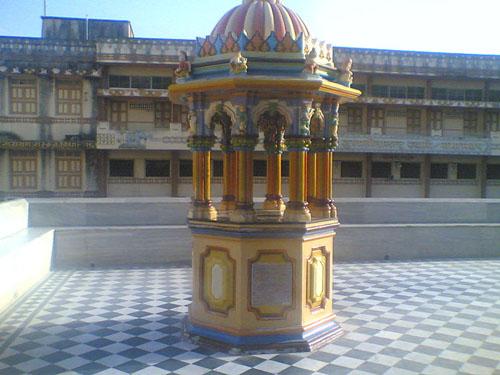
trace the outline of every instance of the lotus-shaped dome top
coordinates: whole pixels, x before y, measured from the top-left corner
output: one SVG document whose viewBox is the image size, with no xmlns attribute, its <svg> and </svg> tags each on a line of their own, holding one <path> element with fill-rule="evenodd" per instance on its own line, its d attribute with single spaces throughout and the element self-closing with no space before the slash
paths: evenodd
<svg viewBox="0 0 500 375">
<path fill-rule="evenodd" d="M 243 0 L 242 4 L 232 9 L 224 15 L 212 31 L 211 36 L 215 38 L 219 35 L 226 36 L 230 34 L 238 35 L 245 31 L 248 37 L 252 38 L 257 32 L 265 39 L 274 31 L 277 39 L 282 39 L 287 32 L 294 40 L 302 33 L 307 40 L 310 36 L 308 28 L 299 16 L 294 12 L 283 5 L 283 0 Z"/>
</svg>

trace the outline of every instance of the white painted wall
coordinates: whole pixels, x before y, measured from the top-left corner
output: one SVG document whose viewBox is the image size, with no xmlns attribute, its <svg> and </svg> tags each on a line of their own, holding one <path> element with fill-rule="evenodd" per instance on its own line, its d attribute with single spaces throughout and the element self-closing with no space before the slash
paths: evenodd
<svg viewBox="0 0 500 375">
<path fill-rule="evenodd" d="M 431 182 L 430 191 L 430 198 L 477 198 L 480 194 L 480 188 L 478 184 L 468 185 L 447 185 L 449 184 L 441 185 L 443 184 L 438 185 Z"/>
<path fill-rule="evenodd" d="M 386 184 L 377 184 L 375 181 L 372 186 L 372 196 L 375 198 L 392 198 L 396 197 L 401 198 L 419 198 L 422 196 L 421 187 L 420 185 Z"/>
<path fill-rule="evenodd" d="M 162 197 L 171 196 L 171 185 L 166 183 L 164 184 L 150 184 L 134 183 L 120 184 L 108 183 L 108 196 L 111 197 Z"/>
<path fill-rule="evenodd" d="M 486 189 L 486 196 L 487 198 L 491 198 L 500 199 L 500 185 L 496 185 L 490 184 L 492 185 L 488 185 Z"/>
<path fill-rule="evenodd" d="M 22 123 L 6 122 L 2 122 L 0 130 L 2 131 L 9 132 L 13 133 L 17 135 L 23 140 L 39 140 L 40 130 L 40 125 L 36 123 Z"/>
<path fill-rule="evenodd" d="M 82 125 L 78 123 L 73 124 L 67 123 L 61 123 L 57 124 L 51 124 L 51 131 L 54 141 L 63 141 L 67 135 L 78 135 L 82 129 L 88 135 L 90 131 L 90 125 L 84 125 L 82 128 Z"/>
<path fill-rule="evenodd" d="M 334 183 L 333 187 L 333 191 L 334 197 L 339 198 L 347 198 L 351 197 L 356 198 L 360 198 L 365 196 L 365 187 L 364 183 L 349 184 L 339 183 Z"/>
<path fill-rule="evenodd" d="M 7 150 L 0 150 L 0 191 L 8 191 L 10 187 L 10 178 L 9 157 L 9 151 Z"/>
<path fill-rule="evenodd" d="M 82 117 L 86 118 L 90 118 L 92 116 L 92 112 L 93 94 L 92 85 L 90 80 L 83 80 L 82 85 L 82 92 L 83 96 L 82 105 Z"/>
<path fill-rule="evenodd" d="M 7 202 L 0 203 L 0 238 L 6 237 L 22 230 L 26 229 L 28 225 L 28 202 L 25 200 L 15 200 Z"/>
<path fill-rule="evenodd" d="M 30 226 L 52 226 L 56 227 L 73 226 L 122 226 L 165 225 L 184 225 L 190 202 L 190 198 L 102 198 L 95 199 L 89 198 L 66 198 L 64 199 L 29 199 L 30 221 Z M 395 224 L 418 223 L 500 223 L 500 199 L 455 199 L 347 198 L 337 198 L 336 203 L 339 209 L 341 222 L 347 224 Z M 258 198 L 256 202 L 261 203 L 264 198 Z M 216 206 L 220 200 L 214 199 Z"/>
<path fill-rule="evenodd" d="M 18 300 L 35 285 L 48 275 L 50 271 L 54 238 L 54 231 L 51 230 L 32 238 L 30 233 L 16 235 L 16 238 L 11 240 L 7 239 L 0 240 L 0 313 L 6 309 Z"/>
<path fill-rule="evenodd" d="M 463 118 L 463 113 L 461 110 L 449 109 L 445 109 L 443 115 L 443 137 L 458 137 L 463 136 L 464 131 L 463 130 L 464 123 Z"/>
<path fill-rule="evenodd" d="M 8 111 L 7 102 L 7 78 L 6 80 L 3 76 L 1 77 L 0 78 L 0 115 L 4 116 L 7 115 Z"/>
</svg>

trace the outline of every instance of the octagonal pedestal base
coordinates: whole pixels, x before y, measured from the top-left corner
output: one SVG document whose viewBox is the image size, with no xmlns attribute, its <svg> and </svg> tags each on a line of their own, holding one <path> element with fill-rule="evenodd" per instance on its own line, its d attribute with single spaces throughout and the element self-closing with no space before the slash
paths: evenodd
<svg viewBox="0 0 500 375">
<path fill-rule="evenodd" d="M 257 223 L 190 221 L 190 226 L 193 233 L 193 296 L 185 328 L 186 334 L 203 343 L 246 351 L 311 351 L 333 340 L 342 334 L 342 329 L 334 320 L 332 295 L 333 243 L 338 222 L 334 220 L 320 220 L 310 223 Z"/>
</svg>

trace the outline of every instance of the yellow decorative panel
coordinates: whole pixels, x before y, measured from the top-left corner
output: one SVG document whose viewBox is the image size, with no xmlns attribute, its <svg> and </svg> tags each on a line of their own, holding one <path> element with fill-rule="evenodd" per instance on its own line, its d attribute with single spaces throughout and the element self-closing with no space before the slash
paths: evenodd
<svg viewBox="0 0 500 375">
<path fill-rule="evenodd" d="M 294 292 L 295 278 L 294 261 L 288 257 L 285 250 L 263 250 L 258 253 L 257 257 L 249 262 L 249 310 L 254 312 L 258 319 L 284 319 L 287 311 L 293 309 L 295 302 Z"/>
<path fill-rule="evenodd" d="M 307 304 L 312 309 L 324 308 L 328 296 L 330 278 L 329 273 L 330 271 L 328 266 L 329 260 L 328 253 L 324 247 L 313 249 L 310 257 L 307 262 Z"/>
<path fill-rule="evenodd" d="M 209 247 L 201 256 L 201 279 L 202 284 L 201 291 L 201 298 L 204 302 L 208 310 L 214 312 L 227 315 L 230 309 L 234 307 L 235 301 L 235 261 L 230 257 L 228 249 Z"/>
</svg>

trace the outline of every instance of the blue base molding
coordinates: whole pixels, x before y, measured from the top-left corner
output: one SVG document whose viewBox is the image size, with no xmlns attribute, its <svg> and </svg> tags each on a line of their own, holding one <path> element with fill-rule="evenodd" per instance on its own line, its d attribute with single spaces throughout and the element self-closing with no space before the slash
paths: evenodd
<svg viewBox="0 0 500 375">
<path fill-rule="evenodd" d="M 344 331 L 340 325 L 333 321 L 328 322 L 307 331 L 295 334 L 275 334 L 239 336 L 194 324 L 187 317 L 184 322 L 184 331 L 187 336 L 197 343 L 216 347 L 228 350 L 235 349 L 245 352 L 271 352 L 275 351 L 300 352 L 305 352 L 314 351 L 343 335 Z"/>
</svg>

